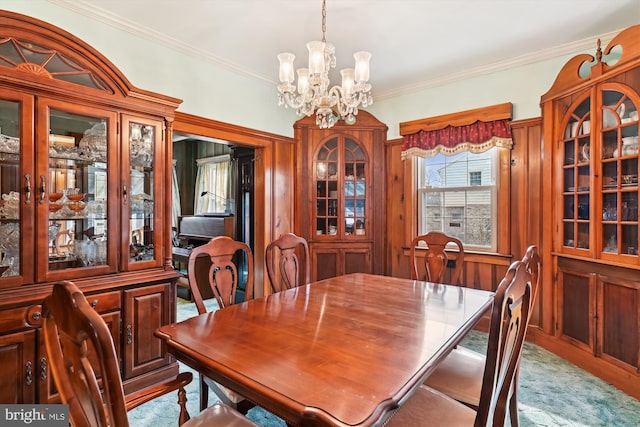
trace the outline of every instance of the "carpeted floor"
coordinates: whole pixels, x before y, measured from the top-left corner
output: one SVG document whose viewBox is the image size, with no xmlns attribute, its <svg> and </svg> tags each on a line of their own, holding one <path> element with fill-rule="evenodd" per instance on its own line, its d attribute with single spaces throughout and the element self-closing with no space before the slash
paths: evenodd
<svg viewBox="0 0 640 427">
<path fill-rule="evenodd" d="M 640 402 L 593 376 L 536 345 L 526 343 L 522 360 L 519 395 L 520 423 L 522 427 L 539 426 L 556 426 L 579 427 L 612 426 L 629 427 L 640 426 Z M 154 427 L 177 426 L 178 408 L 177 397 L 173 394 L 156 399 L 129 412 L 129 419 L 132 427 Z M 262 427 L 287 427 L 282 420 L 261 408 L 253 408 L 247 416 Z M 194 380 L 187 389 L 188 409 L 191 414 L 197 414 L 199 398 L 198 393 L 197 373 L 194 372 Z M 461 344 L 475 350 L 484 351 L 487 335 L 483 333 L 473 331 Z M 177 316 L 179 320 L 194 316 L 197 312 L 193 304 L 179 299 Z M 216 396 L 211 392 L 209 402 L 217 400 Z M 209 309 L 215 309 L 215 301 L 210 301 Z M 191 370 L 182 364 L 180 369 Z"/>
</svg>

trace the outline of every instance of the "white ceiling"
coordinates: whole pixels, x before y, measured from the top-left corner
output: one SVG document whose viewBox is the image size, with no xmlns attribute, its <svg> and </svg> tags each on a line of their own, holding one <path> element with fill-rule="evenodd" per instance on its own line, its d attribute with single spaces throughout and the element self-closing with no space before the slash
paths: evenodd
<svg viewBox="0 0 640 427">
<path fill-rule="evenodd" d="M 364 50 L 372 52 L 371 73 L 374 99 L 384 98 L 474 75 L 503 69 L 579 50 L 595 51 L 595 40 L 600 37 L 606 42 L 621 29 L 640 23 L 640 0 L 327 0 L 326 39 L 336 46 L 337 69 L 353 67 L 353 52 Z M 49 0 L 55 3 L 94 17 L 116 27 L 182 50 L 205 57 L 237 72 L 275 83 L 278 76 L 277 53 L 289 51 L 296 55 L 296 67 L 307 66 L 306 42 L 322 38 L 321 0 Z"/>
</svg>

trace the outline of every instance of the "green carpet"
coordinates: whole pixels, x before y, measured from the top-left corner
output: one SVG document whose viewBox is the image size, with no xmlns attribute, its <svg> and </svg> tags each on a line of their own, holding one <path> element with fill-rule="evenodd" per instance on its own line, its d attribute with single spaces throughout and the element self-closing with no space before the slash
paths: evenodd
<svg viewBox="0 0 640 427">
<path fill-rule="evenodd" d="M 519 397 L 520 425 L 524 427 L 537 426 L 558 426 L 577 427 L 614 426 L 629 427 L 640 426 L 640 402 L 601 380 L 534 344 L 526 343 L 521 367 Z M 177 426 L 178 411 L 177 396 L 172 394 L 154 400 L 129 412 L 129 419 L 132 427 L 154 427 Z M 287 427 L 282 420 L 261 408 L 253 408 L 248 414 L 249 419 L 264 427 Z M 487 334 L 473 331 L 464 340 L 462 345 L 475 350 L 484 352 L 486 344 Z M 191 414 L 197 414 L 199 403 L 197 373 L 194 372 L 194 381 L 187 387 L 188 409 Z M 178 321 L 197 314 L 194 304 L 179 299 L 177 315 Z M 209 309 L 216 309 L 215 301 L 209 301 Z M 217 397 L 211 392 L 209 402 L 217 401 Z M 182 364 L 181 370 L 191 370 Z"/>
</svg>

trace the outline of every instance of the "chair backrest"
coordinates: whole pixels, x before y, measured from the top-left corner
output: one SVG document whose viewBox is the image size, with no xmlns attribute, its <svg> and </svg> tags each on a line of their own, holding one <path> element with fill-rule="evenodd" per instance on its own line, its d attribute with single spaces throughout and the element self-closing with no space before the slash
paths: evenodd
<svg viewBox="0 0 640 427">
<path fill-rule="evenodd" d="M 203 245 L 194 248 L 189 255 L 188 266 L 188 280 L 193 299 L 200 314 L 207 312 L 199 287 L 209 286 L 217 301 L 220 308 L 235 304 L 237 296 L 238 287 L 244 279 L 242 271 L 238 270 L 237 264 L 246 261 L 247 273 L 246 277 L 245 300 L 253 299 L 254 295 L 253 288 L 254 274 L 253 255 L 249 246 L 242 242 L 234 240 L 227 236 L 218 236 Z M 207 258 L 211 263 L 196 262 L 197 258 Z"/>
<path fill-rule="evenodd" d="M 480 399 L 475 422 L 475 426 L 503 426 L 505 422 L 512 384 L 519 365 L 531 307 L 531 275 L 521 261 L 514 261 L 496 290 L 491 315 L 486 360 Z"/>
<path fill-rule="evenodd" d="M 539 277 L 541 261 L 540 257 L 538 253 L 537 246 L 532 245 L 528 247 L 522 260 L 527 270 L 531 275 L 532 290 L 531 295 L 531 305 L 532 309 L 530 310 L 529 317 L 533 312 L 533 307 L 535 303 L 539 286 Z"/>
<path fill-rule="evenodd" d="M 92 308 L 79 288 L 71 282 L 66 281 L 54 284 L 52 294 L 46 298 L 43 304 L 43 327 L 45 348 L 48 355 L 50 370 L 62 401 L 68 404 L 71 423 L 76 427 L 129 426 L 117 355 L 110 332 L 103 318 Z M 104 394 L 101 394 L 96 373 L 100 372 Z M 88 347 L 95 351 L 97 357 L 89 359 Z M 97 362 L 98 366 L 91 366 Z"/>
<path fill-rule="evenodd" d="M 305 239 L 292 233 L 285 233 L 268 245 L 266 249 L 266 266 L 272 292 L 278 292 L 310 283 L 310 261 L 308 244 Z"/>
<path fill-rule="evenodd" d="M 464 254 L 464 248 L 462 242 L 458 239 L 441 232 L 432 231 L 424 235 L 420 235 L 413 239 L 410 250 L 411 273 L 414 280 L 423 280 L 445 284 L 445 275 L 448 266 L 449 256 L 445 250 L 448 245 L 452 244 L 457 247 L 458 253 L 455 259 L 455 266 L 450 279 L 446 283 L 459 285 L 463 270 Z M 424 259 L 417 253 L 422 251 L 424 247 L 425 253 Z M 420 245 L 420 241 L 426 243 L 426 247 Z M 425 270 L 425 275 L 420 274 L 420 270 Z"/>
</svg>

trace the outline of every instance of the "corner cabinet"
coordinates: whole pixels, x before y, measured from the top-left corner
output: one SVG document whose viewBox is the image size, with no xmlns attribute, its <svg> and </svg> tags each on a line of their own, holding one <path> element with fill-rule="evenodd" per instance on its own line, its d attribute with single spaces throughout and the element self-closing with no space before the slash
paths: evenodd
<svg viewBox="0 0 640 427">
<path fill-rule="evenodd" d="M 41 334 L 42 300 L 51 292 L 52 284 L 62 280 L 73 280 L 109 325 L 121 363 L 125 390 L 130 393 L 150 384 L 167 379 L 177 373 L 177 362 L 166 355 L 162 342 L 154 336 L 155 329 L 175 319 L 175 282 L 178 276 L 171 266 L 170 232 L 171 144 L 171 124 L 180 100 L 137 89 L 102 55 L 72 35 L 42 21 L 6 11 L 0 12 L 0 365 L 10 368 L 11 378 L 0 382 L 0 403 L 54 403 L 58 397 L 50 377 Z"/>
<path fill-rule="evenodd" d="M 543 154 L 545 159 L 544 194 L 545 211 L 552 212 L 553 220 L 545 225 L 543 246 L 547 249 L 543 262 L 554 267 L 545 270 L 543 279 L 552 284 L 553 293 L 543 300 L 554 301 L 554 307 L 546 307 L 547 331 L 571 348 L 580 348 L 593 357 L 585 358 L 565 349 L 560 351 L 570 360 L 595 373 L 637 397 L 636 383 L 640 377 L 640 273 L 638 200 L 639 196 L 640 154 L 638 148 L 640 97 L 640 26 L 633 26 L 620 33 L 603 51 L 598 41 L 596 55 L 577 55 L 564 66 L 550 90 L 542 98 L 545 150 Z"/>
<path fill-rule="evenodd" d="M 297 176 L 296 233 L 306 238 L 309 243 L 312 281 L 349 273 L 364 272 L 382 274 L 384 269 L 384 209 L 385 203 L 384 180 L 384 149 L 387 127 L 367 112 L 359 111 L 355 125 L 347 125 L 340 121 L 331 129 L 318 129 L 314 118 L 303 118 L 294 125 L 297 148 Z"/>
</svg>

